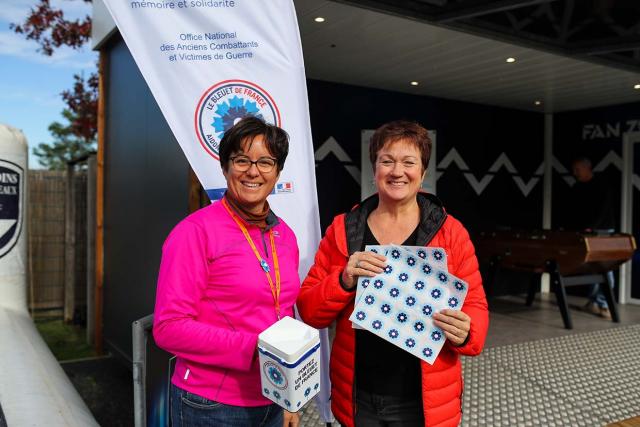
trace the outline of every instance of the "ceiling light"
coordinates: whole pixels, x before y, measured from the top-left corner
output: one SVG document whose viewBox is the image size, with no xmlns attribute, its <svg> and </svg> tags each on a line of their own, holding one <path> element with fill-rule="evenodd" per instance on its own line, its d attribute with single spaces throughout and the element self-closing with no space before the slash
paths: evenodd
<svg viewBox="0 0 640 427">
<path fill-rule="evenodd" d="M 325 21 L 325 18 L 321 17 L 317 17 L 313 20 L 316 22 L 321 23 Z"/>
<path fill-rule="evenodd" d="M 510 57 L 506 59 L 507 64 L 508 63 L 512 63 L 516 61 L 517 60 L 513 57 Z"/>
<path fill-rule="evenodd" d="M 635 84 L 634 87 L 634 89 L 640 89 L 640 84 Z"/>
<path fill-rule="evenodd" d="M 538 106 L 542 104 L 543 103 L 539 100 L 537 100 L 533 103 Z"/>
<path fill-rule="evenodd" d="M 409 83 L 413 86 L 418 86 L 419 84 L 420 83 L 416 81 L 412 81 Z"/>
</svg>

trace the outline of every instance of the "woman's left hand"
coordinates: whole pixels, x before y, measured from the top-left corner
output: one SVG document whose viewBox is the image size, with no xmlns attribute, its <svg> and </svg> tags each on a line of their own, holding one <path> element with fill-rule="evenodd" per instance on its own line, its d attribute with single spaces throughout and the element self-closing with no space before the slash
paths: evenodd
<svg viewBox="0 0 640 427">
<path fill-rule="evenodd" d="M 441 328 L 445 334 L 446 338 L 450 340 L 454 345 L 458 346 L 464 343 L 469 333 L 470 327 L 471 319 L 465 312 L 457 310 L 445 309 L 438 312 L 433 315 L 434 323 L 437 327 Z"/>
<path fill-rule="evenodd" d="M 284 418 L 283 427 L 299 427 L 300 419 L 300 417 L 298 413 L 292 413 L 285 410 L 283 410 L 284 412 Z"/>
</svg>

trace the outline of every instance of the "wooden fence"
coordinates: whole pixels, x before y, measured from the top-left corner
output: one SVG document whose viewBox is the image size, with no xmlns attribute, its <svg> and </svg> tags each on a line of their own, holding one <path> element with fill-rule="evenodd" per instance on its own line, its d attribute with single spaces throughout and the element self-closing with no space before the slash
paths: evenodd
<svg viewBox="0 0 640 427">
<path fill-rule="evenodd" d="M 82 324 L 86 318 L 86 302 L 87 296 L 86 283 L 87 235 L 86 219 L 87 170 L 76 168 L 73 174 L 73 184 L 69 185 L 66 171 L 29 170 L 28 203 L 29 297 L 29 307 L 34 315 L 41 315 L 63 317 L 65 306 L 65 295 L 72 295 L 73 299 L 70 306 L 72 311 L 70 315 L 65 315 L 66 320 L 73 320 Z M 73 284 L 73 292 L 65 292 L 65 282 L 70 276 Z M 69 275 L 67 265 L 73 265 L 73 274 Z M 69 209 L 69 200 L 73 200 L 73 208 Z M 74 237 L 68 235 L 67 230 L 72 230 Z M 73 221 L 72 227 L 68 228 L 68 221 Z M 67 186 L 74 193 L 69 195 Z"/>
</svg>

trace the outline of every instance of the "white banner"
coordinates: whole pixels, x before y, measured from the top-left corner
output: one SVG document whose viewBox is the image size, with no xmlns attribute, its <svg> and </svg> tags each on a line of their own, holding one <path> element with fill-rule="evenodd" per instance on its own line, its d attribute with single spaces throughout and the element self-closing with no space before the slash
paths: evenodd
<svg viewBox="0 0 640 427">
<path fill-rule="evenodd" d="M 300 250 L 300 277 L 304 278 L 312 264 L 320 239 L 319 213 L 316 191 L 314 154 L 310 130 L 307 95 L 302 52 L 296 16 L 292 0 L 160 0 L 142 1 L 104 0 L 106 5 L 170 127 L 198 178 L 212 200 L 219 199 L 224 192 L 226 184 L 219 164 L 218 147 L 224 132 L 244 116 L 253 115 L 284 128 L 290 135 L 289 155 L 269 202 L 274 211 L 290 225 L 297 236 Z M 323 389 L 316 399 L 325 422 L 330 420 L 327 352 L 330 343 L 324 333 Z"/>
<path fill-rule="evenodd" d="M 307 94 L 301 45 L 295 10 L 291 0 L 258 1 L 254 0 L 162 0 L 140 1 L 106 0 L 106 4 L 150 89 L 190 164 L 211 199 L 219 199 L 224 192 L 226 184 L 219 165 L 218 150 L 220 140 L 225 131 L 245 115 L 253 115 L 284 128 L 291 137 L 289 155 L 273 194 L 268 198 L 273 210 L 289 224 L 297 235 L 300 248 L 300 273 L 303 278 L 311 266 L 320 238 L 320 232 L 315 177 L 315 166 L 309 121 Z"/>
</svg>

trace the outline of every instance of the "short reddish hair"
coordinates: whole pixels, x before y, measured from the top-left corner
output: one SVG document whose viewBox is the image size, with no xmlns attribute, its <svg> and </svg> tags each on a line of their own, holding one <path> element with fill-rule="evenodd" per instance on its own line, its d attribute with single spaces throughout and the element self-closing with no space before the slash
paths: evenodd
<svg viewBox="0 0 640 427">
<path fill-rule="evenodd" d="M 388 143 L 396 142 L 400 140 L 405 140 L 416 146 L 420 152 L 424 172 L 427 168 L 431 154 L 432 143 L 428 135 L 428 131 L 418 123 L 404 120 L 398 120 L 384 124 L 377 129 L 371 138 L 369 148 L 369 153 L 371 164 L 374 170 L 377 159 L 378 152 Z"/>
</svg>

